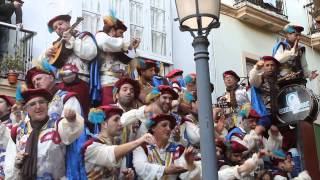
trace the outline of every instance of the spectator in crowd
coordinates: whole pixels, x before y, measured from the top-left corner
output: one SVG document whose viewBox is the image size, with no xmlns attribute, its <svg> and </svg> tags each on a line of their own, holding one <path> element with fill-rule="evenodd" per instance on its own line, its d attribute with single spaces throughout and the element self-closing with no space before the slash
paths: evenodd
<svg viewBox="0 0 320 180">
<path fill-rule="evenodd" d="M 15 22 L 17 26 L 22 27 L 22 6 L 24 2 L 20 0 L 9 0 L 11 1 L 5 0 L 0 0 L 0 22 L 8 23 L 11 24 L 11 18 L 14 12 L 16 16 L 16 22 Z M 0 62 L 2 61 L 3 57 L 7 52 L 8 54 L 9 31 L 9 30 L 7 27 L 1 26 L 0 27 Z"/>
</svg>

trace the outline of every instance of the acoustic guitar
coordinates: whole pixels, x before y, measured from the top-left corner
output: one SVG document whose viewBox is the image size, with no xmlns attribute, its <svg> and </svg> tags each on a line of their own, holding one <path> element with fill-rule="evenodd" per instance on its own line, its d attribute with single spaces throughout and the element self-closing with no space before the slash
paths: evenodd
<svg viewBox="0 0 320 180">
<path fill-rule="evenodd" d="M 49 57 L 49 61 L 48 59 L 49 64 L 53 64 L 56 63 L 56 62 L 59 58 L 62 52 L 63 46 L 64 48 L 65 43 L 64 39 L 61 38 L 63 37 L 59 37 L 52 46 L 56 48 L 56 52 L 53 55 Z M 72 32 L 75 28 L 76 27 L 80 24 L 80 22 L 84 20 L 84 18 L 82 17 L 77 17 L 77 18 L 76 22 L 66 31 Z"/>
</svg>

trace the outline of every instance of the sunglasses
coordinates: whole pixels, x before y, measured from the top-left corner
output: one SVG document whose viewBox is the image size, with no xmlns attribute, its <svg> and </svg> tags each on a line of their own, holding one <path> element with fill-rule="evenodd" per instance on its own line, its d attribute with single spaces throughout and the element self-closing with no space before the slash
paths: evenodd
<svg viewBox="0 0 320 180">
<path fill-rule="evenodd" d="M 77 74 L 71 71 L 65 71 L 62 73 L 60 73 L 61 78 L 62 77 L 66 77 L 70 76 L 74 74 Z"/>
<path fill-rule="evenodd" d="M 48 104 L 48 101 L 46 100 L 38 100 L 40 101 L 35 101 L 25 105 L 27 106 L 25 107 L 33 108 L 38 104 L 41 106 L 45 104 Z"/>
</svg>

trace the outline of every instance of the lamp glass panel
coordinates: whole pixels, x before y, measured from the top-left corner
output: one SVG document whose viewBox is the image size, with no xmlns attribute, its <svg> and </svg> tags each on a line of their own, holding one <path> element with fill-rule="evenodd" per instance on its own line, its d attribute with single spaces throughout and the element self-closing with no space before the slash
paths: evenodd
<svg viewBox="0 0 320 180">
<path fill-rule="evenodd" d="M 180 20 L 188 16 L 196 14 L 196 7 L 195 0 L 176 0 L 176 6 L 178 14 Z"/>
<path fill-rule="evenodd" d="M 197 18 L 195 17 L 193 18 L 191 18 L 185 21 L 184 21 L 182 25 L 186 26 L 192 29 L 198 29 Z M 214 19 L 210 17 L 201 17 L 202 23 L 202 28 L 207 28 L 208 26 Z"/>
<path fill-rule="evenodd" d="M 202 14 L 209 14 L 213 15 L 217 17 L 219 17 L 220 5 L 220 0 L 201 0 L 197 1 L 199 2 L 199 13 Z"/>
</svg>

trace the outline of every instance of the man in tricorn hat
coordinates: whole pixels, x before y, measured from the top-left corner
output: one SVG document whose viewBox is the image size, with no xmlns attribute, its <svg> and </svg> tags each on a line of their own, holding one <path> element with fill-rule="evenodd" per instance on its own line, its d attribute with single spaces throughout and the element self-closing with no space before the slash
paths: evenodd
<svg viewBox="0 0 320 180">
<path fill-rule="evenodd" d="M 84 104 L 80 104 L 77 98 L 77 93 L 73 92 L 70 92 L 59 89 L 55 82 L 55 78 L 53 72 L 47 70 L 43 67 L 34 67 L 27 72 L 26 79 L 27 86 L 30 88 L 41 88 L 45 89 L 51 93 L 53 97 L 48 106 L 48 114 L 51 119 L 57 121 L 63 116 L 66 109 L 71 109 L 75 111 L 79 116 L 84 117 L 83 112 L 83 108 Z M 81 168 L 79 163 L 72 162 L 77 160 L 82 161 L 79 153 L 80 149 L 80 146 L 85 139 L 85 130 L 79 139 L 75 141 L 69 146 L 67 146 L 67 172 L 68 178 L 78 172 L 78 170 Z M 87 119 L 85 119 L 86 125 L 90 127 Z M 67 78 L 66 76 L 62 78 Z"/>
</svg>

